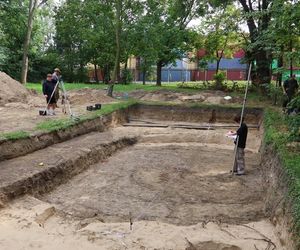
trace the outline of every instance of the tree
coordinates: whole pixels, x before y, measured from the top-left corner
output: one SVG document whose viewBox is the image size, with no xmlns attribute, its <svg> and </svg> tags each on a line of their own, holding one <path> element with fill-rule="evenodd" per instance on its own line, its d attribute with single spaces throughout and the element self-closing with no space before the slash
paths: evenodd
<svg viewBox="0 0 300 250">
<path fill-rule="evenodd" d="M 29 1 L 9 0 L 1 1 L 0 8 L 0 46 L 5 56 L 2 57 L 2 61 L 0 65 L 0 69 L 19 81 L 21 76 L 22 62 L 24 49 L 24 42 L 26 37 L 28 21 L 28 11 Z M 45 37 L 48 31 L 48 28 L 42 20 L 48 16 L 48 9 L 44 4 L 39 7 L 35 13 L 35 19 L 32 26 L 32 30 L 28 52 L 28 56 L 30 57 L 29 66 L 33 66 L 32 64 L 37 58 L 42 56 L 45 51 Z M 33 73 L 33 69 L 29 67 L 29 73 Z M 40 78 L 40 75 L 33 78 Z M 51 0 L 46 1 L 51 3 Z"/>
<path fill-rule="evenodd" d="M 265 40 L 264 37 L 265 32 L 267 31 L 270 23 L 271 17 L 271 10 L 274 0 L 254 0 L 250 1 L 246 0 L 229 0 L 225 1 L 215 0 L 213 2 L 215 6 L 218 5 L 227 4 L 230 2 L 236 2 L 240 4 L 241 14 L 243 18 L 246 22 L 249 30 L 250 38 L 250 43 L 247 48 L 246 55 L 249 61 L 256 61 L 255 75 L 252 76 L 252 80 L 254 84 L 261 85 L 266 83 L 270 83 L 271 79 L 271 73 L 270 69 L 271 59 L 271 55 Z"/>
<path fill-rule="evenodd" d="M 281 86 L 282 77 L 282 73 L 284 62 L 290 69 L 290 75 L 294 74 L 293 73 L 293 63 L 299 63 L 298 57 L 300 56 L 299 51 L 300 47 L 299 40 L 299 23 L 300 5 L 289 1 L 276 0 L 273 3 L 271 11 L 272 11 L 272 17 L 268 30 L 265 34 L 266 39 L 270 45 L 269 48 L 272 53 L 272 56 L 278 60 L 278 65 L 277 76 L 279 84 Z"/>
<path fill-rule="evenodd" d="M 225 54 L 229 55 L 233 53 L 232 52 L 231 48 L 234 43 L 237 46 L 242 45 L 239 41 L 239 29 L 237 23 L 237 17 L 238 13 L 233 5 L 225 6 L 215 7 L 213 12 L 209 16 L 208 14 L 206 20 L 204 23 L 202 30 L 203 35 L 205 36 L 205 40 L 204 47 L 206 51 L 206 59 L 217 62 L 216 74 L 218 74 L 220 62 Z"/>
<path fill-rule="evenodd" d="M 160 19 L 154 23 L 156 32 L 157 43 L 156 44 L 157 56 L 156 60 L 157 74 L 156 85 L 161 86 L 161 75 L 162 67 L 171 63 L 174 63 L 176 59 L 182 58 L 185 53 L 193 49 L 193 45 L 194 33 L 186 27 L 192 19 L 197 17 L 204 13 L 207 6 L 205 1 L 191 0 L 187 0 L 183 1 L 179 0 L 171 1 L 172 0 L 158 2 L 151 0 L 147 0 L 147 6 L 154 6 L 153 12 L 148 13 L 153 16 L 153 13 Z"/>
<path fill-rule="evenodd" d="M 120 64 L 122 57 L 127 63 L 128 56 L 128 52 L 126 48 L 129 44 L 125 42 L 124 34 L 131 31 L 128 28 L 136 22 L 137 17 L 140 13 L 142 5 L 141 1 L 135 0 L 115 0 L 111 2 L 112 6 L 112 10 L 114 14 L 113 23 L 115 34 L 115 43 L 116 47 L 115 52 L 115 58 L 114 67 L 112 75 L 112 79 L 107 92 L 108 96 L 112 96 L 113 89 L 115 82 L 119 82 L 120 72 Z"/>
<path fill-rule="evenodd" d="M 27 82 L 28 62 L 28 56 L 31 38 L 31 34 L 33 29 L 33 26 L 34 16 L 37 8 L 41 6 L 47 2 L 47 0 L 41 0 L 39 3 L 39 0 L 29 0 L 28 11 L 27 29 L 25 39 L 23 45 L 23 57 L 22 62 L 21 79 L 21 83 L 24 84 Z"/>
<path fill-rule="evenodd" d="M 112 75 L 112 80 L 110 85 L 108 89 L 107 95 L 112 97 L 114 84 L 118 78 L 118 77 L 120 70 L 120 62 L 121 42 L 121 30 L 122 28 L 121 17 L 122 1 L 120 0 L 116 0 L 115 3 L 115 14 L 114 18 L 115 24 L 115 31 L 116 53 L 115 58 L 114 67 Z"/>
</svg>

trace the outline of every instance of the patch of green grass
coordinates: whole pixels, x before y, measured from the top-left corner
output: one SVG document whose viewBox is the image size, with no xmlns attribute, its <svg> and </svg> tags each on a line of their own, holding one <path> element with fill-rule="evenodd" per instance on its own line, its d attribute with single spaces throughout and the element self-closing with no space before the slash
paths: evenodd
<svg viewBox="0 0 300 250">
<path fill-rule="evenodd" d="M 1 133 L 0 134 L 0 139 L 15 140 L 23 139 L 28 138 L 30 137 L 30 133 L 25 131 L 13 131 L 15 132 Z"/>
<path fill-rule="evenodd" d="M 198 89 L 180 88 L 177 87 L 177 83 L 162 83 L 162 86 L 158 86 L 151 84 L 141 85 L 143 84 L 137 83 L 134 83 L 130 84 L 126 84 L 128 85 L 120 84 L 115 84 L 114 87 L 114 92 L 129 92 L 137 90 L 152 91 L 164 89 L 185 92 L 194 92 Z M 72 90 L 87 88 L 96 89 L 107 89 L 109 85 L 103 84 L 95 84 L 75 83 L 64 83 L 65 87 L 67 91 Z M 42 93 L 42 84 L 40 83 L 26 83 L 26 88 L 35 90 L 39 93 Z"/>
<path fill-rule="evenodd" d="M 275 149 L 281 160 L 286 173 L 288 177 L 288 181 L 289 193 L 293 206 L 293 214 L 295 225 L 295 234 L 299 237 L 295 240 L 297 240 L 300 245 L 300 180 L 300 153 L 298 149 L 292 150 L 288 147 L 288 143 L 292 142 L 293 140 L 290 135 L 291 132 L 288 127 L 288 120 L 284 115 L 273 109 L 267 109 L 264 116 L 265 134 L 264 140 L 267 145 L 272 145 Z"/>
<path fill-rule="evenodd" d="M 72 119 L 68 118 L 63 118 L 65 119 L 58 119 L 54 120 L 44 121 L 38 124 L 37 123 L 36 129 L 39 130 L 50 132 L 61 130 L 63 130 L 72 126 L 76 124 L 76 121 Z"/>
<path fill-rule="evenodd" d="M 128 100 L 128 101 L 116 103 L 108 104 L 104 104 L 100 110 L 93 111 L 87 114 L 78 117 L 79 119 L 66 118 L 46 121 L 40 122 L 42 123 L 37 124 L 36 129 L 39 130 L 50 132 L 67 129 L 68 128 L 77 124 L 79 124 L 85 121 L 96 119 L 98 117 L 114 112 L 114 111 L 124 109 L 136 103 L 136 101 L 132 100 Z"/>
<path fill-rule="evenodd" d="M 90 120 L 94 119 L 103 115 L 109 114 L 117 110 L 120 110 L 125 109 L 137 103 L 138 102 L 132 99 L 127 100 L 129 101 L 117 102 L 119 103 L 105 104 L 101 106 L 103 107 L 99 110 L 93 111 L 91 113 L 84 115 L 80 118 L 81 122 L 83 121 Z"/>
</svg>

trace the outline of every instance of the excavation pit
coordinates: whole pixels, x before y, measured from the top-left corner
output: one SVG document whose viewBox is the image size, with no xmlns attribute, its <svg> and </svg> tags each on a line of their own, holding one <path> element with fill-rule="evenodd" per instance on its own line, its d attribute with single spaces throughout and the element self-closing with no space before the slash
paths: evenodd
<svg viewBox="0 0 300 250">
<path fill-rule="evenodd" d="M 260 150 L 263 132 L 262 123 L 262 109 L 246 109 L 246 122 L 249 126 L 246 154 L 246 176 L 234 176 L 230 174 L 233 163 L 234 142 L 225 135 L 228 131 L 237 129 L 237 125 L 232 122 L 239 109 L 226 109 L 174 107 L 139 105 L 126 110 L 128 121 L 106 132 L 106 138 L 135 138 L 136 142 L 121 147 L 108 157 L 97 162 L 91 160 L 75 175 L 66 176 L 54 189 L 43 192 L 32 192 L 37 200 L 27 202 L 32 214 L 37 204 L 41 203 L 56 210 L 56 214 L 45 221 L 45 228 L 48 226 L 64 235 L 63 244 L 70 244 L 75 239 L 86 239 L 79 245 L 87 250 L 99 247 L 108 249 L 264 249 L 273 244 L 279 249 L 288 249 L 281 246 L 282 240 L 277 237 L 275 228 L 269 220 L 265 208 L 265 183 L 260 164 Z M 16 201 L 17 207 L 22 207 L 24 200 Z M 50 234 L 54 230 L 47 229 Z"/>
<path fill-rule="evenodd" d="M 217 221 L 229 223 L 244 223 L 264 219 L 261 181 L 259 167 L 259 157 L 254 142 L 249 144 L 249 148 L 254 148 L 246 153 L 247 175 L 240 177 L 236 177 L 229 174 L 233 161 L 233 142 L 225 136 L 227 129 L 209 130 L 193 130 L 165 128 L 126 128 L 115 128 L 113 133 L 129 134 L 134 133 L 140 137 L 139 142 L 133 146 L 124 149 L 115 154 L 106 161 L 93 165 L 85 172 L 76 176 L 66 184 L 60 186 L 50 193 L 44 196 L 43 200 L 56 205 L 58 209 L 79 218 L 91 218 L 95 217 L 105 222 L 124 222 L 129 221 L 129 213 L 135 221 L 140 220 L 157 220 L 178 225 L 191 225 L 206 221 Z M 250 130 L 249 137 L 258 138 L 259 130 Z"/>
</svg>

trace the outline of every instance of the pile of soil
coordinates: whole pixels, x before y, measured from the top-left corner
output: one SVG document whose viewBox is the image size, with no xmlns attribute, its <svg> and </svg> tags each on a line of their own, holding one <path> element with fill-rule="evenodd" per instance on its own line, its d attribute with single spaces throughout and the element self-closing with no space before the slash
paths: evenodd
<svg viewBox="0 0 300 250">
<path fill-rule="evenodd" d="M 4 72 L 0 72 L 0 90 L 1 88 L 0 95 L 0 106 L 4 106 L 5 104 L 14 102 L 21 103 L 27 103 L 28 98 L 30 94 L 25 87 L 20 83 L 9 76 L 5 73 Z"/>
<path fill-rule="evenodd" d="M 80 105 L 90 103 L 90 104 L 99 103 L 106 103 L 115 102 L 116 100 L 106 95 L 106 91 L 97 89 L 84 88 L 82 89 L 69 91 L 68 93 L 71 105 L 72 104 L 78 104 Z"/>
<path fill-rule="evenodd" d="M 202 91 L 199 93 L 189 93 L 177 92 L 169 90 L 165 90 L 160 90 L 150 91 L 139 90 L 131 92 L 129 96 L 140 100 L 147 101 L 159 101 L 179 103 L 200 103 L 202 102 L 212 104 L 220 104 L 237 103 L 241 102 L 240 98 L 234 97 L 229 100 L 226 100 L 223 98 L 229 94 L 221 91 Z"/>
</svg>

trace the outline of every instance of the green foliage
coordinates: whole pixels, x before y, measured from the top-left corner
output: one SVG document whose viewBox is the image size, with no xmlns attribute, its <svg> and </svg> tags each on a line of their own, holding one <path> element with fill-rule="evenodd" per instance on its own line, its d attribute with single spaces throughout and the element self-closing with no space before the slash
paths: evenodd
<svg viewBox="0 0 300 250">
<path fill-rule="evenodd" d="M 24 131 L 17 131 L 13 132 L 5 133 L 0 133 L 0 139 L 12 140 L 16 140 L 29 138 L 30 134 L 28 132 Z"/>
<path fill-rule="evenodd" d="M 223 89 L 224 87 L 223 85 L 224 81 L 226 78 L 225 74 L 222 72 L 220 72 L 214 75 L 215 84 L 215 88 L 219 90 Z"/>
<path fill-rule="evenodd" d="M 8 4 L 0 5 L 0 70 L 5 72 L 15 79 L 20 79 L 22 62 L 23 46 L 26 34 L 28 13 L 28 5 L 29 1 L 10 0 Z M 31 38 L 31 44 L 29 52 L 29 71 L 28 77 L 32 80 L 40 80 L 42 76 L 40 72 L 40 67 L 41 59 L 44 55 L 46 48 L 51 43 L 51 33 L 54 29 L 49 28 L 51 23 L 49 17 L 51 14 L 50 8 L 52 7 L 52 0 L 48 0 L 47 5 L 43 5 L 37 10 L 33 24 L 33 30 Z M 43 71 L 43 76 L 46 74 Z"/>
<path fill-rule="evenodd" d="M 39 130 L 50 132 L 61 130 L 65 129 L 72 126 L 76 124 L 76 121 L 71 119 L 55 119 L 57 120 L 44 121 L 40 123 L 36 126 L 36 129 Z"/>
<path fill-rule="evenodd" d="M 297 240 L 300 244 L 300 237 L 299 239 L 300 231 L 300 159 L 299 148 L 291 148 L 291 144 L 290 141 L 295 139 L 290 135 L 294 132 L 290 132 L 288 128 L 289 124 L 289 119 L 286 119 L 284 115 L 276 111 L 269 109 L 265 111 L 264 120 L 265 134 L 264 141 L 266 144 L 273 145 L 281 160 L 282 160 L 283 166 L 288 177 L 289 196 L 292 202 L 293 215 L 294 219 L 294 232 Z"/>
<path fill-rule="evenodd" d="M 300 95 L 296 96 L 298 97 L 293 98 L 289 104 L 288 103 L 288 108 L 291 109 L 296 109 L 300 110 Z"/>
<path fill-rule="evenodd" d="M 267 93 L 269 97 L 273 102 L 274 105 L 282 105 L 284 98 L 286 98 L 283 94 L 282 88 L 278 86 L 277 86 L 273 83 L 268 84 L 263 85 L 266 89 Z"/>
<path fill-rule="evenodd" d="M 85 121 L 92 120 L 104 115 L 114 112 L 114 111 L 127 108 L 132 105 L 136 103 L 135 101 L 131 100 L 128 101 L 110 104 L 105 104 L 101 109 L 82 116 L 80 116 L 78 120 L 70 119 L 72 118 L 64 119 L 60 119 L 45 121 L 38 124 L 37 123 L 36 129 L 39 130 L 50 132 L 52 132 L 69 128 L 77 124 L 79 124 Z"/>
<path fill-rule="evenodd" d="M 300 115 L 298 114 L 299 115 L 289 116 L 287 118 L 288 124 L 290 132 L 290 139 L 291 141 L 295 141 L 300 142 Z"/>
<path fill-rule="evenodd" d="M 300 96 L 297 96 L 289 103 L 287 107 L 291 112 L 291 114 L 286 118 L 289 126 L 290 134 L 290 140 L 300 142 Z"/>
<path fill-rule="evenodd" d="M 208 87 L 202 83 L 198 82 L 181 82 L 177 84 L 178 89 L 179 88 L 188 89 L 196 89 L 198 90 L 205 89 Z"/>
<path fill-rule="evenodd" d="M 133 79 L 133 77 L 131 71 L 128 69 L 124 69 L 126 68 L 122 69 L 121 74 L 121 78 L 122 84 L 128 84 L 132 83 Z"/>
</svg>

